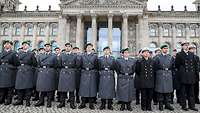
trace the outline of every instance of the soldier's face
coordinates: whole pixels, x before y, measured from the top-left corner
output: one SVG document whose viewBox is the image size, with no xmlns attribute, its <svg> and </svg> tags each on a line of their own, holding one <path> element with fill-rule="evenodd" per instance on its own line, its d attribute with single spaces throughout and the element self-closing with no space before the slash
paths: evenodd
<svg viewBox="0 0 200 113">
<path fill-rule="evenodd" d="M 28 44 L 24 44 L 23 43 L 22 48 L 25 50 L 29 49 L 29 45 Z"/>
<path fill-rule="evenodd" d="M 150 55 L 149 51 L 144 51 L 142 54 L 143 57 L 150 57 Z"/>
<path fill-rule="evenodd" d="M 111 51 L 110 49 L 105 49 L 104 51 L 104 55 L 110 55 Z"/>
<path fill-rule="evenodd" d="M 196 49 L 194 48 L 192 48 L 188 50 L 191 51 L 189 52 L 196 53 Z"/>
<path fill-rule="evenodd" d="M 161 51 L 159 50 L 157 51 L 156 51 L 155 55 L 156 53 L 156 55 L 161 54 Z"/>
<path fill-rule="evenodd" d="M 67 53 L 68 52 L 72 50 L 72 49 L 71 45 L 67 45 L 66 48 Z"/>
<path fill-rule="evenodd" d="M 93 46 L 89 45 L 88 45 L 86 49 L 87 52 L 92 52 Z"/>
<path fill-rule="evenodd" d="M 55 52 L 56 54 L 60 54 L 61 50 L 60 52 L 60 49 L 56 49 Z"/>
<path fill-rule="evenodd" d="M 51 52 L 51 46 L 47 45 L 46 47 L 45 45 L 45 51 L 49 52 L 50 50 Z"/>
<path fill-rule="evenodd" d="M 182 46 L 183 50 L 188 50 L 189 48 L 188 49 L 189 45 L 190 44 L 185 44 Z"/>
<path fill-rule="evenodd" d="M 123 56 L 125 57 L 129 57 L 129 52 L 128 51 L 124 51 Z"/>
<path fill-rule="evenodd" d="M 5 43 L 4 46 L 5 49 L 11 49 L 12 45 L 9 43 Z"/>
<path fill-rule="evenodd" d="M 168 54 L 168 47 L 166 47 L 162 49 L 162 52 L 166 54 L 167 52 Z"/>
<path fill-rule="evenodd" d="M 73 53 L 79 53 L 79 49 L 73 49 Z"/>
</svg>

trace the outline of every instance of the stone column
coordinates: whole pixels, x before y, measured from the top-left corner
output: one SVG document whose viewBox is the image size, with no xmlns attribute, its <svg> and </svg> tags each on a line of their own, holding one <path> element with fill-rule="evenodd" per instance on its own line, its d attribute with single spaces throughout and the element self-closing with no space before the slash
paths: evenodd
<svg viewBox="0 0 200 113">
<path fill-rule="evenodd" d="M 122 40 L 122 48 L 127 48 L 128 46 L 128 15 L 127 14 L 123 14 L 123 27 L 122 32 L 123 30 L 122 35 L 123 33 Z"/>
<path fill-rule="evenodd" d="M 80 48 L 80 49 L 84 49 L 82 48 L 81 47 L 81 41 L 82 43 L 81 38 L 81 33 L 82 19 L 82 15 L 77 15 L 77 17 L 76 15 L 77 19 L 76 32 L 76 46 Z"/>
<path fill-rule="evenodd" d="M 70 18 L 68 16 L 66 19 L 66 38 L 65 42 L 68 43 L 70 42 Z"/>
<path fill-rule="evenodd" d="M 188 24 L 190 23 L 186 24 L 186 33 L 185 31 L 186 35 L 186 40 L 190 42 L 190 24 Z"/>
<path fill-rule="evenodd" d="M 43 41 L 46 43 L 46 42 L 50 43 L 50 23 L 48 22 L 46 22 L 46 26 L 45 35 L 45 39 L 47 39 Z"/>
<path fill-rule="evenodd" d="M 108 17 L 108 45 L 112 50 L 112 44 L 113 36 L 112 35 L 114 34 L 112 34 L 113 20 L 113 14 L 109 14 Z"/>
<path fill-rule="evenodd" d="M 97 25 L 96 18 L 96 14 L 92 14 L 92 44 L 94 45 L 94 49 L 97 50 Z"/>
<path fill-rule="evenodd" d="M 139 24 L 136 24 L 136 53 L 142 48 L 139 48 L 140 44 L 139 46 L 139 40 L 140 42 L 139 38 L 140 40 L 139 33 Z"/>
<path fill-rule="evenodd" d="M 57 24 L 59 24 L 58 28 L 59 26 L 58 31 L 59 29 L 58 35 L 58 39 L 56 40 L 59 46 L 62 48 L 64 47 L 64 45 L 66 42 L 65 43 L 66 37 L 65 38 L 66 34 L 65 35 L 66 31 L 65 33 L 66 27 L 66 18 L 61 16 L 59 16 L 59 23 Z"/>
<path fill-rule="evenodd" d="M 37 48 L 37 41 L 38 43 L 37 36 L 37 22 L 36 22 L 34 23 L 33 24 L 33 38 L 31 40 L 32 44 L 32 48 Z"/>
<path fill-rule="evenodd" d="M 9 39 L 13 41 L 13 23 L 11 22 L 9 26 Z"/>
<path fill-rule="evenodd" d="M 20 36 L 24 42 L 25 38 L 25 22 L 22 22 L 21 25 L 21 30 L 20 34 L 21 32 Z"/>
<path fill-rule="evenodd" d="M 139 36 L 140 40 L 139 44 L 140 42 L 140 47 L 139 48 L 141 49 L 145 47 L 148 47 L 149 45 L 149 31 L 148 20 L 148 16 L 146 15 L 142 16 L 141 14 L 138 19 L 140 20 L 138 20 L 139 22 Z"/>
<path fill-rule="evenodd" d="M 174 49 L 176 48 L 177 41 L 176 43 L 176 23 L 173 23 L 172 26 L 172 47 L 171 45 L 172 49 Z"/>
<path fill-rule="evenodd" d="M 160 47 L 162 42 L 163 34 L 163 24 L 161 23 L 157 24 L 159 25 L 159 30 L 158 28 L 159 32 L 158 30 L 159 34 L 158 41 L 158 46 Z"/>
</svg>

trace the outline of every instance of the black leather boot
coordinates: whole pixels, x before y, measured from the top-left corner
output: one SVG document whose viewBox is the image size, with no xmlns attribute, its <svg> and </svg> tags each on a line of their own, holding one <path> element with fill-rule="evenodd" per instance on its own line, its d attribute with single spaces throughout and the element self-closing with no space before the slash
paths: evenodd
<svg viewBox="0 0 200 113">
<path fill-rule="evenodd" d="M 133 110 L 131 106 L 131 102 L 129 102 L 125 105 L 127 105 L 127 109 L 128 111 L 132 111 Z"/>
<path fill-rule="evenodd" d="M 120 111 L 124 111 L 125 109 L 125 103 L 123 101 L 121 104 Z"/>
<path fill-rule="evenodd" d="M 112 100 L 108 100 L 108 104 L 107 108 L 110 110 L 114 110 L 113 109 L 112 103 L 113 105 Z"/>
<path fill-rule="evenodd" d="M 106 104 L 105 100 L 101 100 L 101 105 L 99 109 L 102 110 L 106 108 Z"/>
<path fill-rule="evenodd" d="M 44 97 L 40 97 L 39 100 L 35 105 L 35 107 L 44 106 Z"/>
<path fill-rule="evenodd" d="M 164 110 L 163 106 L 163 102 L 159 102 L 159 110 L 162 111 Z"/>
</svg>

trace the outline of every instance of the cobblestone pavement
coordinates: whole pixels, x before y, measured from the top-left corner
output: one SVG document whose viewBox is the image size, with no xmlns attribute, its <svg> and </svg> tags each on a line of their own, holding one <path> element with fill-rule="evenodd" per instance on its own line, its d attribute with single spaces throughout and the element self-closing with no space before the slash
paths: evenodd
<svg viewBox="0 0 200 113">
<path fill-rule="evenodd" d="M 57 108 L 58 102 L 53 102 L 52 108 L 46 108 L 45 106 L 41 107 L 34 107 L 33 105 L 35 102 L 30 103 L 32 104 L 31 107 L 19 106 L 15 106 L 11 105 L 7 106 L 3 105 L 0 105 L 0 113 L 145 113 L 140 109 L 140 105 L 135 105 L 135 102 L 132 103 L 133 110 L 132 112 L 126 111 L 119 111 L 120 105 L 119 105 L 115 103 L 114 105 L 114 109 L 113 111 L 107 110 L 99 110 L 100 102 L 95 106 L 96 110 L 90 110 L 89 108 L 83 109 L 77 109 L 73 110 L 69 108 L 69 104 L 67 104 L 65 108 Z M 191 113 L 194 111 L 187 111 L 189 112 L 182 111 L 180 106 L 177 104 L 173 104 L 175 111 L 171 112 L 171 111 L 166 110 L 162 112 L 161 112 L 158 110 L 158 106 L 153 105 L 153 111 L 152 113 L 183 113 Z M 200 110 L 200 104 L 195 106 Z M 149 113 L 151 113 L 150 111 Z M 200 113 L 200 111 L 199 112 Z"/>
</svg>

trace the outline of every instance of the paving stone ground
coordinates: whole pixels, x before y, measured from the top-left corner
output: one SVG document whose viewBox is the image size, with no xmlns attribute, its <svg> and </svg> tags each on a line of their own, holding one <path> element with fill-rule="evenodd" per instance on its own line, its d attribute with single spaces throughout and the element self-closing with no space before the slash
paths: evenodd
<svg viewBox="0 0 200 113">
<path fill-rule="evenodd" d="M 34 103 L 36 102 L 31 102 L 31 107 L 19 106 L 15 106 L 11 105 L 7 106 L 3 105 L 0 105 L 0 113 L 146 113 L 144 112 L 140 109 L 140 105 L 135 105 L 135 101 L 132 102 L 133 111 L 131 112 L 127 111 L 123 111 L 123 112 L 119 110 L 120 107 L 121 106 L 115 103 L 114 104 L 114 109 L 113 111 L 107 110 L 99 110 L 100 102 L 98 101 L 97 105 L 95 105 L 96 110 L 90 110 L 89 108 L 81 109 L 82 110 L 78 109 L 73 110 L 69 108 L 69 104 L 64 108 L 59 108 L 55 107 L 60 103 L 56 102 L 53 102 L 52 108 L 46 108 L 45 106 L 41 107 L 34 107 Z M 162 112 L 161 112 L 158 110 L 158 106 L 153 105 L 153 112 L 145 112 L 148 113 L 196 113 L 198 112 L 191 111 L 187 111 L 187 112 L 181 110 L 181 107 L 177 104 L 173 104 L 173 105 L 175 109 L 173 112 L 166 110 Z M 200 110 L 200 104 L 195 106 Z M 198 113 L 199 113 L 200 113 L 200 111 L 199 111 Z"/>
</svg>

